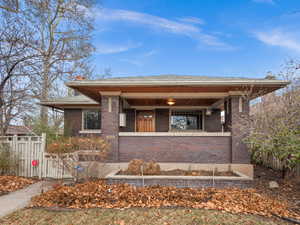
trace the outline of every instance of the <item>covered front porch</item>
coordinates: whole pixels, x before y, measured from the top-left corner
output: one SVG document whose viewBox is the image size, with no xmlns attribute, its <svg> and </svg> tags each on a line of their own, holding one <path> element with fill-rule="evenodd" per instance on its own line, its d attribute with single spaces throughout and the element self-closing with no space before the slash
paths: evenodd
<svg viewBox="0 0 300 225">
<path fill-rule="evenodd" d="M 235 92 L 231 93 L 177 92 L 170 93 L 162 92 L 149 93 L 133 92 L 128 93 L 120 92 L 100 92 L 101 98 L 101 135 L 109 139 L 115 149 L 112 157 L 119 162 L 127 162 L 136 158 L 148 161 L 153 160 L 157 162 L 211 163 L 249 163 L 250 159 L 246 148 L 241 139 L 236 140 L 242 132 L 232 129 L 232 124 L 237 123 L 241 124 L 241 115 L 248 116 L 249 108 L 249 102 L 243 99 L 242 95 Z M 233 133 L 236 134 L 233 138 Z"/>
<path fill-rule="evenodd" d="M 176 135 L 179 133 L 193 133 L 190 135 L 196 135 L 200 132 L 211 132 L 222 133 L 230 131 L 225 129 L 224 104 L 224 95 L 215 93 L 211 93 L 206 95 L 203 93 L 122 93 L 120 96 L 120 132 L 132 132 L 139 133 L 135 135 L 146 135 L 151 132 L 162 133 L 159 135 L 167 135 L 163 132 L 167 132 L 171 135 Z M 223 110 L 223 118 L 221 115 Z"/>
<path fill-rule="evenodd" d="M 120 109 L 120 125 L 118 134 L 119 146 L 118 159 L 122 162 L 126 162 L 136 158 L 148 161 L 153 160 L 157 162 L 214 163 L 231 163 L 231 133 L 229 126 L 225 126 L 225 117 L 226 111 L 224 104 L 226 95 L 218 93 L 182 93 L 121 93 L 119 97 Z"/>
</svg>

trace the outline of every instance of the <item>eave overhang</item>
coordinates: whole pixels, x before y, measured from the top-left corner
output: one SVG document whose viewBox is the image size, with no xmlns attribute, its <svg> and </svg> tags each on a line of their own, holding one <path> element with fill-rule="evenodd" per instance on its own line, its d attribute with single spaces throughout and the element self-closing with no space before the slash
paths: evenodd
<svg viewBox="0 0 300 225">
<path fill-rule="evenodd" d="M 71 99 L 66 98 L 53 100 L 44 101 L 39 104 L 59 109 L 72 108 L 99 107 L 101 102 L 101 95 L 117 95 L 125 99 L 138 101 L 138 99 L 149 99 L 152 101 L 171 97 L 179 99 L 185 99 L 191 101 L 196 101 L 194 99 L 204 99 L 217 101 L 223 99 L 236 93 L 247 92 L 251 91 L 251 99 L 255 98 L 274 91 L 286 86 L 290 82 L 281 80 L 261 79 L 233 78 L 203 77 L 199 76 L 191 76 L 187 77 L 181 76 L 155 76 L 151 77 L 139 77 L 113 78 L 98 80 L 80 80 L 68 82 L 66 84 L 67 86 L 80 92 L 84 96 Z"/>
<path fill-rule="evenodd" d="M 251 89 L 253 98 L 272 92 L 288 85 L 289 81 L 273 80 L 210 80 L 196 81 L 178 80 L 174 81 L 170 80 L 162 80 L 157 81 L 153 80 L 141 81 L 113 81 L 115 82 L 105 80 L 97 81 L 88 81 L 85 80 L 81 81 L 74 81 L 66 83 L 67 86 L 74 89 L 98 102 L 102 92 L 138 93 L 177 93 L 215 93 L 219 92 L 226 93 L 237 91 L 245 91 Z"/>
</svg>

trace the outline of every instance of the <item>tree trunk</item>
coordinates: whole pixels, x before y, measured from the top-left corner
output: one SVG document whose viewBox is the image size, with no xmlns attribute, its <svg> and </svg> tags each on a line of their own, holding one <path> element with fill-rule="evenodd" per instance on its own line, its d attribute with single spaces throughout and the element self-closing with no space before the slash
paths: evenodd
<svg viewBox="0 0 300 225">
<path fill-rule="evenodd" d="M 3 136 L 5 132 L 5 126 L 4 122 L 5 124 L 4 117 L 4 103 L 3 88 L 5 88 L 1 86 L 0 89 L 0 136 Z"/>
<path fill-rule="evenodd" d="M 46 101 L 48 98 L 50 85 L 49 82 L 49 65 L 48 60 L 47 58 L 44 62 L 43 69 L 43 76 L 42 87 L 41 92 L 40 101 Z M 40 115 L 41 122 L 47 125 L 48 125 L 48 108 L 44 106 L 41 106 Z"/>
</svg>

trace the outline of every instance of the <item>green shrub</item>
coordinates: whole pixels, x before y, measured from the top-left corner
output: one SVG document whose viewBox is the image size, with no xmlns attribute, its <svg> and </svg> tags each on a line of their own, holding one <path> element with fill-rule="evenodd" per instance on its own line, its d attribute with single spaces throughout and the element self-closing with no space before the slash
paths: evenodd
<svg viewBox="0 0 300 225">
<path fill-rule="evenodd" d="M 263 163 L 265 156 L 277 159 L 281 164 L 284 177 L 287 170 L 292 171 L 296 166 L 300 164 L 300 135 L 298 130 L 294 130 L 284 124 L 282 125 L 277 124 L 274 121 L 273 125 L 273 129 L 268 131 L 264 130 L 257 129 L 251 133 L 245 140 L 248 144 L 250 148 L 251 152 L 252 160 L 257 163 Z"/>
</svg>

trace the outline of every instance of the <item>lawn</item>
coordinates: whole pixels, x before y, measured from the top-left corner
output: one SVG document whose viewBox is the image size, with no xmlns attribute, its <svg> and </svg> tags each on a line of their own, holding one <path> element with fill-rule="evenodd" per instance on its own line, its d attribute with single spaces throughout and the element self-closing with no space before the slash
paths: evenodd
<svg viewBox="0 0 300 225">
<path fill-rule="evenodd" d="M 228 225 L 232 224 L 255 225 L 253 224 L 263 225 L 290 224 L 280 220 L 267 218 L 259 216 L 239 214 L 232 214 L 219 211 L 196 209 L 150 209 L 134 208 L 121 210 L 115 209 L 94 209 L 70 211 L 50 211 L 39 209 L 26 209 L 18 211 L 0 220 L 0 225 L 35 225 L 33 224 L 44 225 L 52 224 L 61 225 L 74 225 L 78 224 L 91 225 L 140 225 L 144 224 L 149 225 L 183 225 L 187 224 L 192 225 L 205 224 L 209 225 L 220 224 Z"/>
</svg>

